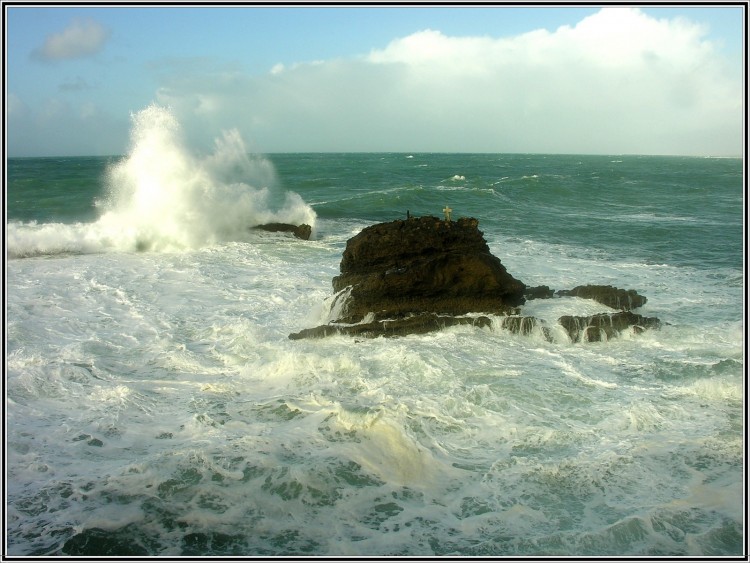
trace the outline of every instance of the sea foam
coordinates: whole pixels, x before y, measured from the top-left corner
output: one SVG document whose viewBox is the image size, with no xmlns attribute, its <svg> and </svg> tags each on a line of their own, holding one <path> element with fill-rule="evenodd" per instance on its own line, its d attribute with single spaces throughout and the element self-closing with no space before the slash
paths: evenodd
<svg viewBox="0 0 750 563">
<path fill-rule="evenodd" d="M 10 258 L 46 254 L 103 252 L 109 250 L 169 251 L 196 248 L 220 242 L 247 239 L 249 227 L 272 222 L 315 225 L 316 214 L 297 193 L 280 190 L 272 162 L 262 157 L 249 155 L 241 136 L 235 128 L 216 139 L 213 152 L 204 156 L 196 154 L 185 144 L 177 118 L 168 108 L 152 105 L 132 116 L 131 145 L 127 155 L 107 169 L 105 180 L 105 195 L 97 204 L 102 211 L 100 218 L 92 223 L 60 224 L 10 223 L 8 230 L 8 249 Z"/>
</svg>

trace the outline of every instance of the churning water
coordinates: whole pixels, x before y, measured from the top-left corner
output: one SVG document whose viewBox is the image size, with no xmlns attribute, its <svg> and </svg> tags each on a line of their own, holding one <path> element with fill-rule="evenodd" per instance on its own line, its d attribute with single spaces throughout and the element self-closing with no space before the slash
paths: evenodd
<svg viewBox="0 0 750 563">
<path fill-rule="evenodd" d="M 124 158 L 12 159 L 8 162 L 6 386 L 8 553 L 15 555 L 740 555 L 744 544 L 744 370 L 743 183 L 740 159 L 618 156 L 407 154 L 312 154 L 248 155 L 239 134 L 228 131 L 207 156 L 194 153 L 181 141 L 179 124 L 164 108 L 150 107 L 134 117 L 132 147 Z M 426 335 L 367 340 L 342 337 L 291 342 L 287 334 L 325 322 L 332 302 L 332 283 L 347 239 L 369 224 L 415 215 L 439 215 L 447 203 L 458 216 L 475 216 L 491 249 L 512 275 L 528 284 L 564 289 L 591 282 L 636 290 L 649 300 L 637 313 L 661 318 L 663 328 L 589 344 L 509 333 L 497 318 L 491 328 L 457 327 Z M 529 301 L 523 311 L 553 323 L 560 315 L 605 312 L 609 308 L 581 298 Z M 271 221 L 313 224 L 311 241 L 247 229 Z"/>
</svg>

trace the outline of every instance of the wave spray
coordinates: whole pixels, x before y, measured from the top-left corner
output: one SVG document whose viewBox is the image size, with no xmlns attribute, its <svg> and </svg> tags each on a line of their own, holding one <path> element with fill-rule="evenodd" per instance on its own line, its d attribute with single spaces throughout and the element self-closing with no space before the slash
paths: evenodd
<svg viewBox="0 0 750 563">
<path fill-rule="evenodd" d="M 151 105 L 132 116 L 131 145 L 127 155 L 107 169 L 105 176 L 105 196 L 96 203 L 103 213 L 95 223 L 69 225 L 56 223 L 40 224 L 13 224 L 9 226 L 8 255 L 15 257 L 71 252 L 76 253 L 102 252 L 109 250 L 132 251 L 169 251 L 198 248 L 219 242 L 247 240 L 251 226 L 273 222 L 315 225 L 316 213 L 297 193 L 280 190 L 272 162 L 262 157 L 249 155 L 238 130 L 231 129 L 215 140 L 213 152 L 204 156 L 193 154 L 184 143 L 179 122 L 168 108 Z"/>
<path fill-rule="evenodd" d="M 315 213 L 296 193 L 286 191 L 281 207 L 273 212 L 275 194 L 271 189 L 277 182 L 272 164 L 267 159 L 249 156 L 239 132 L 235 129 L 226 132 L 215 141 L 214 152 L 203 158 L 191 155 L 182 141 L 179 124 L 169 109 L 152 105 L 133 116 L 132 145 L 128 156 L 108 170 L 107 179 L 108 197 L 103 207 L 108 210 L 99 221 L 107 232 L 115 232 L 138 249 L 164 250 L 197 247 L 222 241 L 242 239 L 249 227 L 268 222 L 315 223 Z"/>
</svg>

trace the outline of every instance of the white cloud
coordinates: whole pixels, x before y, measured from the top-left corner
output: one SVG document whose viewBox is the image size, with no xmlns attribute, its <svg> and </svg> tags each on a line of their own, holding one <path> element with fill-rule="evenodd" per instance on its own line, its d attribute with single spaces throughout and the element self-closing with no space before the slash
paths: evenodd
<svg viewBox="0 0 750 563">
<path fill-rule="evenodd" d="M 101 50 L 111 34 L 106 28 L 96 21 L 89 19 L 75 19 L 70 25 L 60 32 L 49 35 L 42 46 L 33 51 L 32 56 L 38 60 L 47 61 L 56 61 L 83 57 L 95 54 Z"/>
<path fill-rule="evenodd" d="M 706 38 L 704 28 L 686 20 L 653 18 L 632 7 L 605 8 L 577 24 L 553 30 L 537 30 L 511 37 L 451 37 L 435 30 L 422 30 L 356 58 L 278 65 L 262 76 L 251 76 L 232 66 L 174 60 L 154 69 L 160 84 L 155 101 L 171 106 L 191 144 L 211 151 L 210 143 L 224 131 L 236 128 L 254 151 L 397 151 L 687 154 L 740 155 L 743 147 L 743 68 L 732 66 Z"/>
<path fill-rule="evenodd" d="M 196 136 L 210 128 L 238 126 L 247 138 L 252 138 L 266 150 L 361 150 L 704 154 L 740 154 L 742 145 L 742 72 L 731 73 L 700 26 L 685 20 L 657 20 L 632 7 L 605 8 L 572 27 L 566 25 L 554 31 L 538 30 L 512 37 L 449 37 L 436 30 L 424 30 L 399 39 L 358 59 L 328 61 L 280 67 L 263 77 L 237 77 L 232 85 L 202 77 L 165 84 L 160 99 L 170 103 L 186 118 L 199 117 L 193 126 Z"/>
<path fill-rule="evenodd" d="M 404 64 L 414 67 L 423 67 L 428 68 L 438 66 L 453 72 L 468 73 L 489 70 L 486 63 L 491 62 L 490 68 L 496 66 L 508 53 L 507 42 L 484 37 L 464 37 L 460 38 L 448 37 L 437 31 L 428 29 L 393 41 L 384 49 L 371 51 L 365 60 L 378 64 Z"/>
</svg>

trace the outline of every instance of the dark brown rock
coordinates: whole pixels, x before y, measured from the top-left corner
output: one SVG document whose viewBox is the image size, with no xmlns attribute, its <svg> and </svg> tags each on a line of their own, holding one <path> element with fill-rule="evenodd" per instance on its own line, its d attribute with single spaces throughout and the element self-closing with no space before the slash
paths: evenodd
<svg viewBox="0 0 750 563">
<path fill-rule="evenodd" d="M 473 312 L 500 313 L 507 312 L 524 302 L 523 293 L 525 285 L 508 273 L 499 259 L 491 254 L 476 219 L 464 218 L 454 221 L 445 221 L 430 216 L 378 224 L 368 227 L 348 241 L 341 263 L 341 274 L 333 279 L 333 289 L 337 292 L 351 286 L 351 292 L 341 322 L 358 322 L 370 311 L 382 316 L 401 316 L 426 312 L 453 315 L 462 315 Z"/>
<path fill-rule="evenodd" d="M 647 298 L 638 294 L 635 290 L 627 290 L 621 289 L 608 285 L 584 285 L 575 287 L 571 290 L 561 290 L 557 291 L 557 295 L 564 296 L 574 296 L 584 298 L 591 299 L 615 309 L 619 309 L 624 311 L 628 311 L 641 306 L 647 302 Z"/>
<path fill-rule="evenodd" d="M 351 325 L 330 324 L 308 329 L 289 335 L 289 339 L 296 340 L 307 338 L 320 338 L 340 334 L 373 338 L 381 336 L 386 337 L 404 336 L 410 334 L 422 334 L 452 326 L 466 324 L 479 327 L 491 326 L 491 321 L 487 316 L 467 317 L 460 317 L 440 315 L 431 312 L 397 319 L 389 319 Z"/>
<path fill-rule="evenodd" d="M 538 299 L 545 299 L 552 298 L 555 292 L 546 285 L 540 285 L 542 286 L 531 287 L 527 287 L 524 292 L 524 296 L 527 300 Z"/>
<path fill-rule="evenodd" d="M 311 226 L 306 224 L 297 225 L 282 223 L 270 223 L 268 224 L 258 225 L 252 228 L 272 232 L 291 232 L 294 236 L 303 240 L 309 240 L 312 230 Z"/>
<path fill-rule="evenodd" d="M 503 317 L 501 323 L 502 328 L 511 332 L 524 335 L 530 335 L 538 326 L 544 338 L 548 341 L 552 341 L 552 336 L 550 328 L 543 321 L 532 316 L 514 316 Z"/>
<path fill-rule="evenodd" d="M 507 316 L 502 318 L 501 327 L 512 332 L 527 335 L 531 333 L 536 326 L 540 325 L 540 322 L 538 318 L 527 316 Z"/>
<path fill-rule="evenodd" d="M 503 315 L 500 327 L 523 336 L 539 331 L 547 341 L 552 341 L 552 330 L 545 322 L 534 317 L 520 316 L 520 307 L 526 299 L 554 297 L 555 292 L 547 286 L 529 288 L 509 274 L 499 259 L 491 254 L 476 219 L 467 218 L 451 221 L 428 217 L 411 218 L 373 225 L 364 229 L 348 241 L 341 260 L 340 274 L 331 281 L 336 295 L 333 308 L 341 313 L 328 325 L 307 329 L 290 335 L 289 339 L 320 338 L 336 334 L 370 337 L 420 334 L 459 324 L 491 326 L 492 322 L 488 316 L 466 316 L 472 313 Z M 565 329 L 573 342 L 586 341 L 593 342 L 610 338 L 630 327 L 638 331 L 661 326 L 658 319 L 634 314 L 628 310 L 646 304 L 646 298 L 634 291 L 599 285 L 587 285 L 564 291 L 558 291 L 556 295 L 589 298 L 623 312 L 612 314 L 604 313 L 587 317 L 563 316 L 558 321 Z"/>
<path fill-rule="evenodd" d="M 596 342 L 611 338 L 631 326 L 639 333 L 648 328 L 657 328 L 661 326 L 659 319 L 654 317 L 646 317 L 627 311 L 616 313 L 603 313 L 586 317 L 582 316 L 564 316 L 559 318 L 558 322 L 565 328 L 573 342 Z"/>
</svg>

